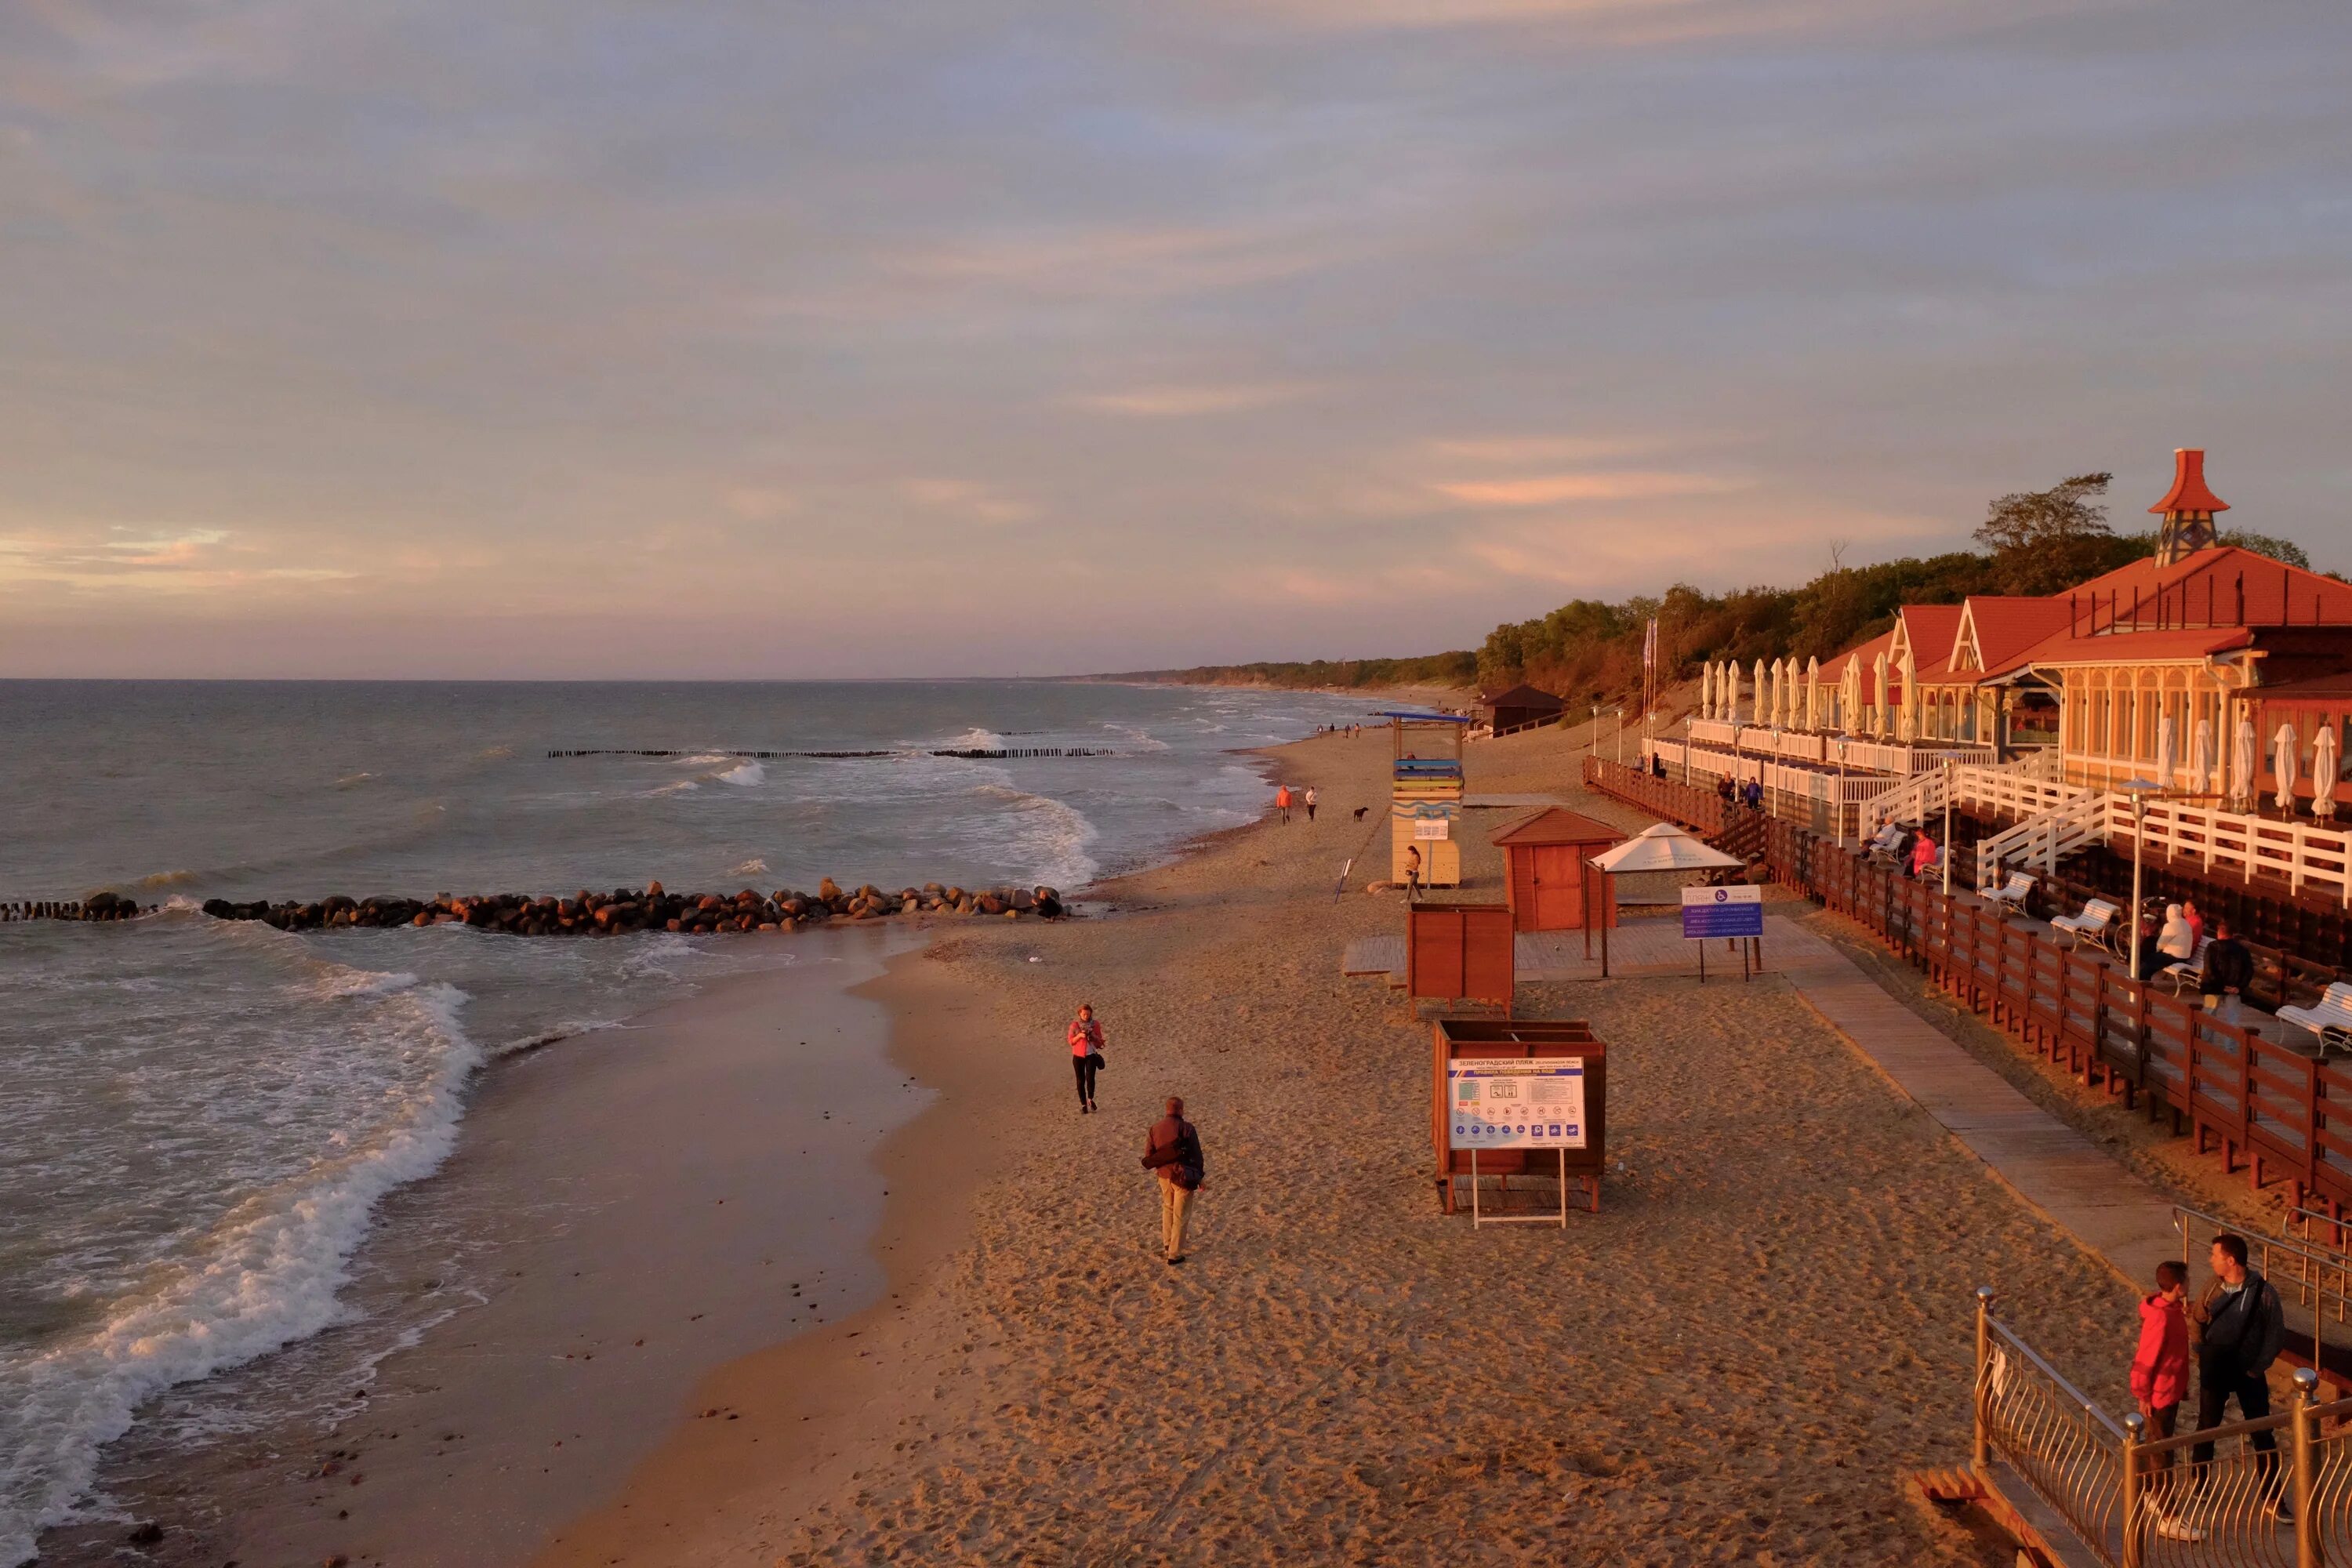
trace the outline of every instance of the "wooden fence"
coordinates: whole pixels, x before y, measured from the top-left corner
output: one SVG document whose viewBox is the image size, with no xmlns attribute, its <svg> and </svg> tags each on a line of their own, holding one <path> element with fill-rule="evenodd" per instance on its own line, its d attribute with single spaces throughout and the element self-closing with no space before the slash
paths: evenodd
<svg viewBox="0 0 2352 1568">
<path fill-rule="evenodd" d="M 2200 1153 L 2216 1149 L 2229 1172 L 2245 1165 L 2254 1184 L 2287 1179 L 2298 1205 L 2315 1199 L 2339 1218 L 2352 1200 L 2352 1066 L 2326 1065 L 2206 1013 L 2195 991 L 2176 996 L 2160 982 L 2135 983 L 2103 952 L 2065 945 L 1965 892 L 1944 893 L 1790 823 L 1762 818 L 1764 861 L 1773 879 L 1865 927 L 1896 953 L 1926 972 L 1954 998 L 2093 1087 L 2100 1087 L 2194 1135 Z M 1716 797 L 1606 763 L 1587 763 L 1586 779 L 1593 787 L 1704 832 Z"/>
</svg>

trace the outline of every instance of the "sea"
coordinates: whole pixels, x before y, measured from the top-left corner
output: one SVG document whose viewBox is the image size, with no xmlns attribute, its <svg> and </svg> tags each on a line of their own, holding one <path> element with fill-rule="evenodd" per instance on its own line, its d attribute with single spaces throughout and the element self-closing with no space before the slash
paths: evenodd
<svg viewBox="0 0 2352 1568">
<path fill-rule="evenodd" d="M 1085 886 L 1167 858 L 1193 836 L 1248 821 L 1267 804 L 1268 768 L 1248 751 L 1364 717 L 1365 701 L 1309 693 L 1039 681 L 671 684 L 0 682 L 0 900 L 70 900 L 110 889 L 162 909 L 128 923 L 0 922 L 0 1564 L 27 1560 L 44 1526 L 110 1516 L 97 1482 L 102 1448 L 137 1427 L 150 1448 L 184 1420 L 191 1444 L 234 1422 L 281 1420 L 307 1396 L 299 1382 L 249 1375 L 330 1327 L 363 1363 L 416 1326 L 391 1324 L 372 1342 L 352 1268 L 387 1193 L 430 1176 L 461 1139 L 470 1081 L 488 1062 L 527 1048 L 548 1052 L 728 975 L 794 962 L 795 937 L 516 938 L 455 926 L 293 933 L 203 915 L 203 900 L 484 892 L 572 893 L 661 881 L 672 890 L 810 889 L 828 874 L 843 883 Z M 237 1368 L 236 1409 L 184 1393 Z M 1101 753 L 969 758 L 949 752 Z"/>
</svg>

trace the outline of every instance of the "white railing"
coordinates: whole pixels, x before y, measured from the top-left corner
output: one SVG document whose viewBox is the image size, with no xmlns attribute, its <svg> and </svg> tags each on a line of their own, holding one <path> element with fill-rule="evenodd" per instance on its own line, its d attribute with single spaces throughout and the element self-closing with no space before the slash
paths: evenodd
<svg viewBox="0 0 2352 1568">
<path fill-rule="evenodd" d="M 1726 776 L 1741 783 L 1756 780 L 1770 789 L 1808 799 L 1856 806 L 1885 790 L 1890 781 L 1876 773 L 1840 773 L 1832 769 L 1782 763 L 1751 754 L 1738 754 L 1702 745 L 1685 747 L 1681 742 L 1653 740 L 1645 742 L 1644 758 L 1654 756 L 1664 763 L 1670 780 L 1704 779 L 1710 784 Z"/>
<path fill-rule="evenodd" d="M 1689 735 L 1693 742 L 1727 745 L 1732 743 L 1737 726 L 1727 721 L 1711 720 L 1692 720 L 1688 726 Z"/>
<path fill-rule="evenodd" d="M 1941 811 L 1945 803 L 1945 776 L 1941 769 L 1933 773 L 1918 774 L 1884 787 L 1864 801 L 1862 827 L 1864 834 L 1873 833 L 1888 822 L 1920 823 Z"/>
<path fill-rule="evenodd" d="M 2060 858 L 2090 843 L 2108 837 L 2109 797 L 2085 791 L 2060 805 L 1979 841 L 1976 847 L 1979 892 L 1990 891 L 2003 881 L 2005 865 L 2038 865 L 2045 874 L 2053 871 Z"/>
<path fill-rule="evenodd" d="M 2326 889 L 2347 908 L 2352 908 L 2352 831 L 2296 822 L 2277 822 L 2191 802 L 2150 798 L 2144 807 L 2145 841 L 2151 849 L 2168 856 L 2199 861 L 2208 868 L 2234 868 L 2250 882 L 2259 874 L 2277 878 L 2297 894 L 2308 889 Z M 2107 837 L 2130 840 L 2133 813 L 2127 796 L 2108 794 Z"/>
<path fill-rule="evenodd" d="M 2085 791 L 2076 786 L 2048 780 L 2013 769 L 1965 766 L 1952 769 L 1953 802 L 1997 813 L 2016 820 L 2027 819 L 2056 809 Z"/>
</svg>

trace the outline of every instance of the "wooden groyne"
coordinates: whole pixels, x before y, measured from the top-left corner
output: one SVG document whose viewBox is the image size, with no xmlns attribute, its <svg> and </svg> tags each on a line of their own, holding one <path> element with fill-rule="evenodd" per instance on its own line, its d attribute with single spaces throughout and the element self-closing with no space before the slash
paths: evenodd
<svg viewBox="0 0 2352 1568">
<path fill-rule="evenodd" d="M 340 895 L 312 901 L 205 901 L 201 910 L 214 919 L 260 921 L 288 931 L 459 924 L 523 936 L 595 936 L 649 931 L 707 934 L 799 929 L 830 921 L 863 921 L 894 917 L 946 916 L 1056 919 L 1066 913 L 1060 893 L 1051 887 L 971 889 L 935 883 L 887 891 L 867 884 L 847 891 L 827 878 L 813 891 L 742 889 L 733 893 L 669 893 L 659 883 L 601 893 L 583 890 L 569 896 L 507 894 L 439 895 L 430 901 L 394 897 L 352 898 Z M 23 901 L 0 904 L 0 920 L 116 921 L 152 911 L 110 892 L 78 901 Z"/>
<path fill-rule="evenodd" d="M 110 921 L 132 918 L 144 911 L 136 901 L 108 892 L 100 892 L 82 900 L 21 900 L 0 903 L 0 921 L 50 920 L 83 921 Z"/>
<path fill-rule="evenodd" d="M 1066 911 L 1058 890 L 1048 887 L 974 890 L 935 883 L 887 891 L 867 884 L 847 891 L 827 878 L 813 891 L 742 889 L 732 893 L 669 893 L 658 883 L 603 893 L 583 890 L 570 896 L 507 894 L 464 896 L 443 894 L 429 901 L 395 898 L 332 898 L 304 903 L 205 901 L 203 912 L 218 919 L 263 921 L 283 931 L 456 924 L 525 936 L 594 936 L 648 931 L 709 934 L 800 929 L 808 925 L 924 915 L 1058 918 Z"/>
<path fill-rule="evenodd" d="M 550 750 L 545 755 L 550 759 L 612 756 L 660 759 L 703 757 L 772 760 L 814 759 L 850 760 L 923 756 L 965 760 L 1004 760 L 1109 757 L 1120 754 L 1112 749 L 1045 747 L 992 749 L 989 748 L 937 749 L 926 751 L 889 750 L 823 750 L 803 751 L 755 750 L 581 748 Z"/>
</svg>

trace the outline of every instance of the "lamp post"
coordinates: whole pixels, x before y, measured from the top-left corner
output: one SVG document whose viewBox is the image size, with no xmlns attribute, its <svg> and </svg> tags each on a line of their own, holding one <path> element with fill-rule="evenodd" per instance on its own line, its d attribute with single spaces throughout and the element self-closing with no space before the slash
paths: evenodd
<svg viewBox="0 0 2352 1568">
<path fill-rule="evenodd" d="M 1943 821 L 1944 837 L 1941 848 L 1943 866 L 1941 891 L 1948 899 L 1950 895 L 1953 855 L 1952 832 L 1952 761 L 1948 755 L 1942 763 L 1944 802 L 1943 806 Z"/>
<path fill-rule="evenodd" d="M 2135 778 L 2125 782 L 2121 787 L 2131 797 L 2133 816 L 2133 865 L 2132 895 L 2127 933 L 2128 942 L 2127 973 L 2134 983 L 2141 982 L 2139 926 L 2142 919 L 2144 816 L 2146 795 L 2160 791 L 2161 785 L 2154 781 Z"/>
<path fill-rule="evenodd" d="M 1612 710 L 1615 721 L 1614 731 L 1614 745 L 1615 760 L 1618 765 L 1622 766 L 1623 709 L 1621 703 Z"/>
<path fill-rule="evenodd" d="M 1597 761 L 1598 748 L 1598 720 L 1601 712 L 1601 705 L 1595 703 L 1591 705 L 1592 719 L 1589 738 L 1591 753 Z"/>
<path fill-rule="evenodd" d="M 1847 744 L 1846 739 L 1842 733 L 1835 742 L 1837 767 L 1837 795 L 1833 805 L 1835 816 L 1837 847 L 1842 851 L 1844 847 L 1843 826 L 1845 807 L 1843 789 L 1845 762 Z"/>
<path fill-rule="evenodd" d="M 1692 727 L 1693 720 L 1692 715 L 1686 714 L 1685 721 L 1685 734 L 1684 744 L 1685 759 L 1685 773 L 1684 783 L 1686 788 L 1690 785 L 1692 771 L 1691 750 L 1693 731 Z"/>
</svg>

